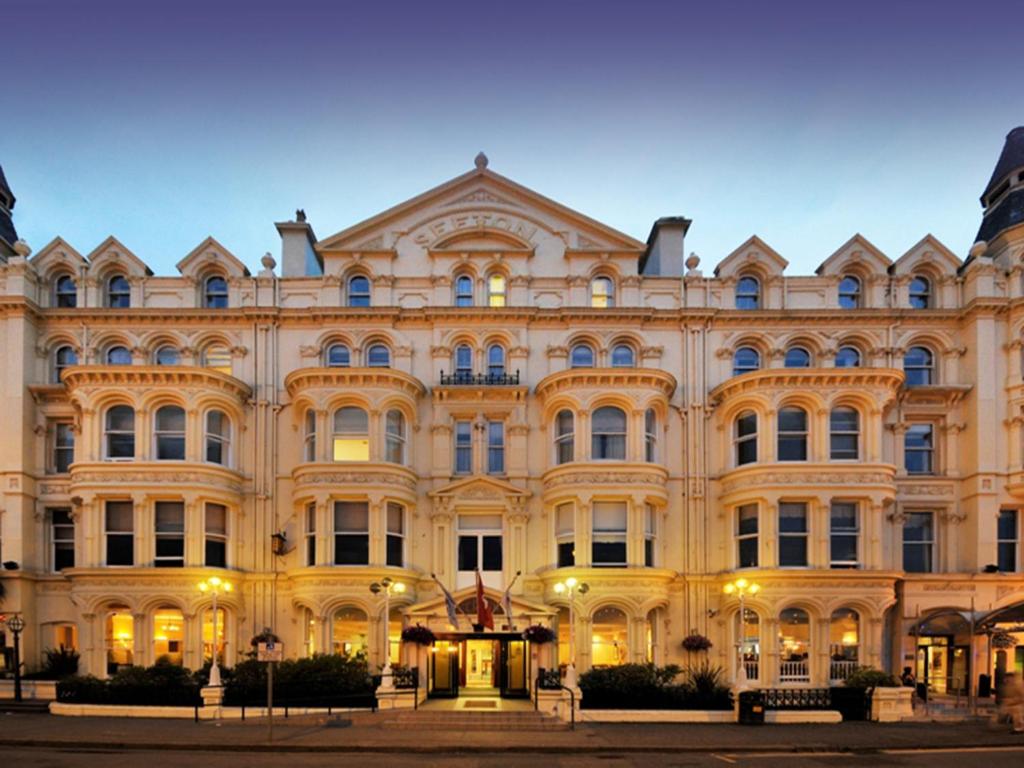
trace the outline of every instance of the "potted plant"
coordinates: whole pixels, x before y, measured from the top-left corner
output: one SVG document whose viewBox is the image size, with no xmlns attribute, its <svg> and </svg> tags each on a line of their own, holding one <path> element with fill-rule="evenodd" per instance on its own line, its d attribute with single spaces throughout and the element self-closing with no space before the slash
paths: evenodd
<svg viewBox="0 0 1024 768">
<path fill-rule="evenodd" d="M 912 703 L 913 689 L 901 686 L 897 678 L 892 674 L 869 667 L 858 667 L 849 676 L 843 685 L 847 688 L 865 690 L 870 697 L 870 713 L 872 722 L 896 722 L 913 715 Z"/>
<path fill-rule="evenodd" d="M 523 638 L 533 644 L 541 645 L 552 642 L 556 637 L 555 632 L 548 627 L 539 624 L 535 624 L 526 628 L 523 633 Z"/>
<path fill-rule="evenodd" d="M 695 630 L 691 630 L 690 634 L 683 639 L 682 646 L 687 652 L 702 652 L 711 649 L 713 645 L 710 639 Z"/>
</svg>

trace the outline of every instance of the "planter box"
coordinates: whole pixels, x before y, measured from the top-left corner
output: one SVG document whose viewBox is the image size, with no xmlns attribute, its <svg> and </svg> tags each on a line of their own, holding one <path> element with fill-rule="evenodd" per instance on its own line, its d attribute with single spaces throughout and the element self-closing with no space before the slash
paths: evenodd
<svg viewBox="0 0 1024 768">
<path fill-rule="evenodd" d="M 893 688 L 875 687 L 871 695 L 871 720 L 877 722 L 899 722 L 903 719 L 913 717 L 913 712 L 912 700 L 914 689 L 909 687 L 897 687 Z"/>
<path fill-rule="evenodd" d="M 52 680 L 22 680 L 21 686 L 23 698 L 51 701 L 56 700 L 56 688 L 57 682 Z M 14 699 L 14 681 L 9 679 L 0 680 L 0 699 Z"/>
</svg>

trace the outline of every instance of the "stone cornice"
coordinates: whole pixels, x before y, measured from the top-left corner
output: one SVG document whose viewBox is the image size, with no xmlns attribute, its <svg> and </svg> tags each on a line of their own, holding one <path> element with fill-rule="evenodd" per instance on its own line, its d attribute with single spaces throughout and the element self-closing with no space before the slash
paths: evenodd
<svg viewBox="0 0 1024 768">
<path fill-rule="evenodd" d="M 641 389 L 658 391 L 667 398 L 671 397 L 677 386 L 675 377 L 663 370 L 646 368 L 574 368 L 548 375 L 536 385 L 535 392 L 542 401 L 560 392 L 585 389 L 596 389 L 621 392 Z"/>
<path fill-rule="evenodd" d="M 227 393 L 243 403 L 250 397 L 251 391 L 248 385 L 232 376 L 204 367 L 177 365 L 173 366 L 137 365 L 76 365 L 66 369 L 63 374 L 63 380 L 70 395 L 91 389 L 112 388 L 138 388 L 147 390 L 157 388 L 185 389 L 214 391 Z"/>
<path fill-rule="evenodd" d="M 545 491 L 566 486 L 613 486 L 618 490 L 628 493 L 632 491 L 650 492 L 656 490 L 659 496 L 664 495 L 668 476 L 667 470 L 660 465 L 647 463 L 594 461 L 596 462 L 572 462 L 554 467 L 543 474 L 542 481 Z"/>
<path fill-rule="evenodd" d="M 297 465 L 293 471 L 292 476 L 297 494 L 314 490 L 329 490 L 333 487 L 341 488 L 352 486 L 365 490 L 369 486 L 379 486 L 397 488 L 407 492 L 417 490 L 417 475 L 410 469 L 401 465 L 386 463 L 338 463 L 305 463 Z M 351 492 L 352 488 L 348 487 L 346 491 Z"/>
<path fill-rule="evenodd" d="M 436 386 L 431 390 L 434 403 L 460 404 L 467 403 L 485 403 L 506 404 L 521 403 L 526 401 L 529 388 L 525 386 L 479 385 L 454 385 L 450 386 Z"/>
<path fill-rule="evenodd" d="M 803 369 L 787 368 L 757 370 L 732 377 L 709 392 L 709 402 L 719 405 L 731 399 L 748 393 L 769 392 L 776 390 L 853 389 L 861 391 L 870 388 L 882 390 L 895 394 L 904 381 L 904 373 L 896 368 L 807 368 Z"/>
<path fill-rule="evenodd" d="M 125 492 L 152 494 L 167 490 L 186 491 L 214 488 L 238 496 L 244 492 L 244 478 L 240 473 L 218 465 L 199 462 L 136 461 L 126 462 L 77 462 L 72 465 L 68 492 L 74 496 L 81 496 L 85 494 L 112 495 Z"/>
<path fill-rule="evenodd" d="M 357 391 L 370 388 L 404 392 L 415 399 L 427 392 L 425 386 L 415 377 L 392 368 L 368 367 L 356 368 L 316 367 L 295 370 L 285 378 L 284 385 L 292 400 L 302 392 L 312 389 L 328 389 Z"/>
<path fill-rule="evenodd" d="M 853 464 L 802 462 L 748 464 L 723 474 L 719 479 L 722 499 L 734 493 L 751 489 L 756 493 L 773 488 L 781 487 L 790 492 L 801 492 L 806 489 L 808 495 L 816 495 L 822 487 L 828 487 L 830 494 L 838 486 L 850 486 L 863 493 L 878 491 L 889 497 L 894 497 L 896 493 L 895 479 L 896 467 L 890 464 L 869 464 L 860 462 Z"/>
</svg>

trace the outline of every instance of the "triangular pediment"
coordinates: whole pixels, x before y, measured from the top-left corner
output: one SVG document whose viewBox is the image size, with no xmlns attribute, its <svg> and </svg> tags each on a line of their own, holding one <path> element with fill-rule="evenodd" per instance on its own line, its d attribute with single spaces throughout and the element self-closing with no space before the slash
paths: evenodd
<svg viewBox="0 0 1024 768">
<path fill-rule="evenodd" d="M 87 266 L 87 261 L 77 250 L 62 238 L 58 236 L 52 240 L 29 259 L 39 275 L 45 276 L 50 274 L 55 268 L 65 268 L 74 273 L 82 267 Z"/>
<path fill-rule="evenodd" d="M 130 275 L 143 276 L 152 276 L 153 272 L 144 262 L 114 236 L 109 236 L 90 253 L 86 257 L 90 264 L 90 269 L 94 275 L 116 265 Z"/>
<path fill-rule="evenodd" d="M 881 274 L 886 272 L 892 263 L 888 257 L 869 241 L 858 233 L 852 237 L 822 262 L 816 270 L 816 274 L 824 276 L 840 274 L 852 266 L 857 265 L 865 272 L 869 274 Z"/>
<path fill-rule="evenodd" d="M 941 274 L 954 274 L 961 265 L 961 261 L 955 254 L 936 238 L 932 235 L 928 234 L 895 261 L 892 267 L 893 274 L 908 274 L 922 264 L 930 264 Z"/>
<path fill-rule="evenodd" d="M 788 261 L 758 236 L 753 235 L 723 259 L 715 268 L 715 276 L 723 278 L 735 276 L 742 271 L 750 269 L 766 277 L 771 276 L 781 275 L 788 265 Z"/>
<path fill-rule="evenodd" d="M 415 617 L 443 616 L 446 611 L 444 595 L 439 590 L 437 595 L 412 605 L 404 609 L 406 614 L 415 620 Z M 515 595 L 510 595 L 514 614 L 547 615 L 555 615 L 558 610 L 542 604 L 530 601 Z M 451 592 L 457 606 L 464 601 L 476 597 L 476 588 L 471 586 Z M 503 593 L 490 587 L 484 587 L 485 595 L 492 604 L 500 608 L 503 598 Z"/>
<path fill-rule="evenodd" d="M 481 475 L 462 478 L 432 491 L 428 494 L 431 498 L 461 501 L 469 501 L 499 503 L 503 504 L 508 500 L 514 500 L 520 503 L 531 495 L 530 491 L 499 478 Z"/>
<path fill-rule="evenodd" d="M 250 276 L 249 270 L 239 259 L 212 236 L 208 236 L 179 262 L 176 266 L 181 274 L 196 276 L 215 265 L 222 269 L 230 276 Z"/>
</svg>

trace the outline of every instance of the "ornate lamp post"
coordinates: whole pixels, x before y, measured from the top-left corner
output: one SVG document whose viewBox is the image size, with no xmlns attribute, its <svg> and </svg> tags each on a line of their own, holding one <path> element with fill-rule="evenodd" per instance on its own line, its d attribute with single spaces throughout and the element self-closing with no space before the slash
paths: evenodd
<svg viewBox="0 0 1024 768">
<path fill-rule="evenodd" d="M 576 689 L 577 685 L 577 673 L 575 664 L 576 656 L 574 597 L 576 593 L 583 595 L 589 591 L 589 586 L 585 583 L 578 582 L 575 577 L 569 577 L 563 582 L 556 583 L 553 588 L 556 594 L 566 594 L 568 598 L 569 609 L 570 633 L 569 663 L 566 672 L 565 687 Z"/>
<path fill-rule="evenodd" d="M 22 701 L 21 674 L 20 645 L 20 633 L 25 629 L 25 620 L 19 615 L 15 614 L 6 620 L 7 625 L 14 637 L 14 699 L 19 702 Z"/>
<path fill-rule="evenodd" d="M 723 592 L 727 595 L 737 595 L 739 602 L 739 625 L 736 642 L 737 658 L 737 669 L 735 683 L 735 688 L 741 690 L 748 687 L 748 680 L 742 650 L 745 628 L 745 614 L 744 599 L 746 595 L 756 595 L 760 590 L 760 585 L 749 581 L 744 578 L 740 578 L 723 586 Z"/>
<path fill-rule="evenodd" d="M 222 593 L 229 593 L 233 590 L 233 586 L 229 581 L 223 580 L 215 575 L 199 583 L 198 588 L 202 594 L 210 593 L 212 597 L 212 663 L 210 671 L 209 682 L 209 687 L 218 687 L 222 686 L 218 657 L 218 596 Z"/>
<path fill-rule="evenodd" d="M 382 672 L 382 678 L 387 678 L 387 683 L 381 683 L 390 688 L 392 672 L 390 660 L 389 626 L 390 618 L 390 597 L 392 593 L 399 594 L 404 593 L 406 588 L 403 583 L 393 581 L 390 577 L 386 577 L 380 582 L 375 582 L 370 585 L 370 590 L 374 595 L 384 593 L 384 628 L 383 626 L 385 662 Z"/>
</svg>

